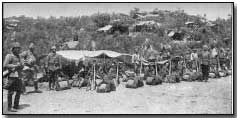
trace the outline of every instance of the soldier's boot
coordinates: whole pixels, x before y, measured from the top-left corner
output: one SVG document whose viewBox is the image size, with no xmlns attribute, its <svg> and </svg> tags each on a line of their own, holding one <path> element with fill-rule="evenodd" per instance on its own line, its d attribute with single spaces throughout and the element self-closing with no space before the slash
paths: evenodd
<svg viewBox="0 0 237 118">
<path fill-rule="evenodd" d="M 19 109 L 19 104 L 21 92 L 19 91 L 17 92 L 16 93 L 14 101 L 14 104 L 13 108 L 15 109 Z"/>
<path fill-rule="evenodd" d="M 17 110 L 13 108 L 12 107 L 12 98 L 14 91 L 8 91 L 7 99 L 8 103 L 8 111 L 11 112 L 17 112 Z"/>
</svg>

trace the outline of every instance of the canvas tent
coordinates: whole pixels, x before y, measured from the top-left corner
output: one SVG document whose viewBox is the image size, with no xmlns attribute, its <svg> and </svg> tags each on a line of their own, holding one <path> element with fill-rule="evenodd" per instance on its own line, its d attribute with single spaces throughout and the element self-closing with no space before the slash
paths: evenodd
<svg viewBox="0 0 237 118">
<path fill-rule="evenodd" d="M 145 15 L 135 14 L 137 15 L 139 19 L 150 17 L 159 17 L 161 15 L 157 14 L 149 14 Z"/>
<path fill-rule="evenodd" d="M 161 25 L 161 24 L 156 22 L 152 20 L 150 21 L 140 21 L 133 25 L 135 31 L 137 32 L 138 30 L 138 32 L 141 31 L 146 31 L 151 32 L 156 31 L 153 29 L 156 29 L 160 27 Z"/>
<path fill-rule="evenodd" d="M 211 22 L 207 22 L 206 25 L 212 27 L 217 25 Z"/>
<path fill-rule="evenodd" d="M 97 31 L 100 32 L 104 32 L 109 31 L 112 27 L 112 25 L 107 25 L 103 27 L 98 29 Z"/>
<path fill-rule="evenodd" d="M 104 50 L 91 51 L 85 50 L 60 50 L 62 51 L 57 51 L 57 55 L 58 54 L 67 59 L 75 60 L 79 60 L 83 59 L 87 57 L 94 58 L 101 57 L 106 56 L 104 57 L 114 58 L 124 55 L 129 55 L 129 54 L 114 52 L 116 51 Z"/>
<path fill-rule="evenodd" d="M 194 24 L 194 22 L 188 21 L 189 22 L 185 22 L 185 25 Z"/>
</svg>

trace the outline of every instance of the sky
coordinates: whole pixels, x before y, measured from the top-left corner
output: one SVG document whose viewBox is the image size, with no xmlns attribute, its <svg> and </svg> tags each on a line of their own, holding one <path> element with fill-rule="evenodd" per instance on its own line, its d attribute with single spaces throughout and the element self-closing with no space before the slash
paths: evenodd
<svg viewBox="0 0 237 118">
<path fill-rule="evenodd" d="M 4 3 L 3 10 L 4 18 L 12 16 L 17 16 L 24 15 L 28 17 L 38 18 L 36 17 L 39 16 L 47 18 L 51 16 L 59 17 L 62 16 L 76 16 L 89 15 L 100 12 L 101 13 L 122 13 L 129 14 L 129 11 L 135 7 L 140 8 L 141 11 L 151 11 L 156 8 L 160 10 L 171 10 L 173 11 L 179 9 L 183 10 L 187 13 L 191 15 L 198 15 L 196 14 L 202 15 L 206 14 L 206 18 L 209 20 L 214 20 L 219 17 L 222 18 L 228 18 L 228 14 L 232 14 L 232 4 L 230 3 Z"/>
</svg>

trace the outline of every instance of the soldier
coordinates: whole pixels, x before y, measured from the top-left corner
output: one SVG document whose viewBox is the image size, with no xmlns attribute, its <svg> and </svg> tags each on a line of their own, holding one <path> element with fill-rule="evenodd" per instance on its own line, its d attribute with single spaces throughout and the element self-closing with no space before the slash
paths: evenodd
<svg viewBox="0 0 237 118">
<path fill-rule="evenodd" d="M 219 65 L 218 59 L 219 53 L 217 48 L 213 45 L 211 45 L 211 49 L 212 47 L 211 52 L 211 60 L 212 64 L 211 62 L 211 68 L 212 68 L 216 71 L 218 71 L 218 63 Z"/>
<path fill-rule="evenodd" d="M 198 58 L 197 49 L 193 49 L 191 54 L 190 57 L 191 55 L 190 59 L 192 64 L 192 69 L 198 70 Z"/>
<path fill-rule="evenodd" d="M 219 56 L 219 64 L 220 62 L 219 66 L 220 64 L 219 70 L 220 70 L 224 69 L 224 65 L 226 62 L 227 54 L 225 50 L 223 49 L 225 48 L 221 48 L 219 52 L 218 58 Z"/>
<path fill-rule="evenodd" d="M 21 75 L 20 74 L 23 67 L 20 60 L 20 56 L 19 56 L 21 48 L 19 43 L 17 42 L 16 41 L 13 45 L 12 49 L 10 54 L 6 55 L 5 60 L 2 66 L 10 71 L 10 74 L 8 76 L 8 82 L 6 88 L 8 91 L 7 99 L 8 103 L 8 111 L 13 112 L 17 112 L 17 109 L 19 109 L 19 103 L 22 87 L 22 82 L 20 78 Z M 14 93 L 15 92 L 16 92 L 14 101 L 14 105 L 12 108 L 12 97 Z"/>
<path fill-rule="evenodd" d="M 227 50 L 227 58 L 228 62 L 227 65 L 228 69 L 231 69 L 232 64 L 231 66 L 232 57 L 232 54 L 230 49 L 228 47 Z"/>
<path fill-rule="evenodd" d="M 201 53 L 201 57 L 200 55 L 201 59 L 201 68 L 203 77 L 201 81 L 204 79 L 205 82 L 209 81 L 208 80 L 209 71 L 210 59 L 210 54 L 208 50 L 208 46 L 206 45 L 203 46 L 203 51 Z"/>
<path fill-rule="evenodd" d="M 34 84 L 34 90 L 35 90 L 34 92 L 40 93 L 42 92 L 38 90 L 38 81 L 36 77 L 36 73 L 37 69 L 36 64 L 36 58 L 34 50 L 35 50 L 35 46 L 34 43 L 31 43 L 29 46 L 29 50 L 22 52 L 20 55 L 23 65 L 24 63 L 23 76 L 23 94 L 26 94 L 26 90 L 25 86 L 27 81 L 32 80 L 33 80 Z"/>
<path fill-rule="evenodd" d="M 190 71 L 190 70 L 192 66 L 191 55 L 189 50 L 187 50 L 184 55 L 184 58 L 186 66 L 186 70 L 184 71 Z"/>
<path fill-rule="evenodd" d="M 56 54 L 56 47 L 54 46 L 52 46 L 51 51 L 48 55 L 46 61 L 46 67 L 49 74 L 49 90 L 51 90 L 55 89 L 55 84 L 57 84 L 57 75 L 59 74 L 61 67 L 61 60 L 59 56 L 59 55 Z M 56 85 L 56 90 L 58 86 L 59 85 Z M 52 87 L 54 88 L 51 88 Z"/>
</svg>

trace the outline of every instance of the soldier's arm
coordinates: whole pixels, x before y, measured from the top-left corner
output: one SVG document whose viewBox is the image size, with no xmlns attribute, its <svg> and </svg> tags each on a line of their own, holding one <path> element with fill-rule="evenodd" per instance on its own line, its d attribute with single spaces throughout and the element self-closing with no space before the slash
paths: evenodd
<svg viewBox="0 0 237 118">
<path fill-rule="evenodd" d="M 12 57 L 8 54 L 9 55 L 6 55 L 3 65 L 3 67 L 9 69 L 13 69 L 17 67 L 18 66 L 14 64 L 10 64 L 11 58 Z"/>
<path fill-rule="evenodd" d="M 60 60 L 62 60 L 60 56 L 58 54 L 57 57 L 58 55 L 58 59 L 60 70 L 62 67 L 62 61 Z"/>
</svg>

